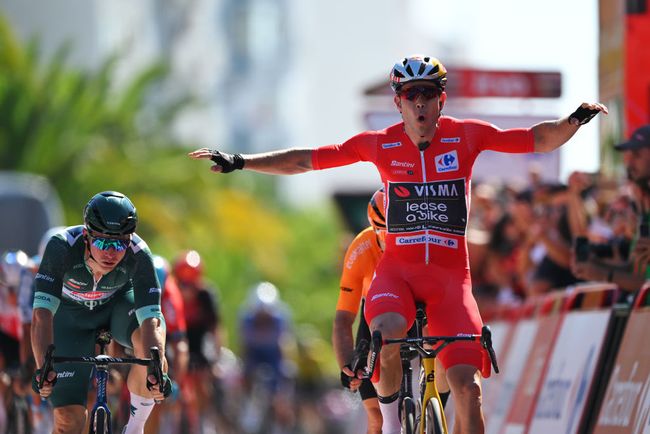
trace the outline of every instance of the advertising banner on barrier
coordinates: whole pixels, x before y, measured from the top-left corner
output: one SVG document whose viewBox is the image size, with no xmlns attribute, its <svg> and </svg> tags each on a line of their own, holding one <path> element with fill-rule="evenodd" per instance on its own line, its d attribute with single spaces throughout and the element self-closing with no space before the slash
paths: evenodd
<svg viewBox="0 0 650 434">
<path fill-rule="evenodd" d="M 529 317 L 520 319 L 515 326 L 509 344 L 510 349 L 503 357 L 497 352 L 501 370 L 500 374 L 494 375 L 485 381 L 487 387 L 484 399 L 484 411 L 486 422 L 486 434 L 496 434 L 500 433 L 506 415 L 513 397 L 516 386 L 524 369 L 527 356 L 537 331 L 538 324 L 535 319 Z"/>
<path fill-rule="evenodd" d="M 569 434 L 576 433 L 587 401 L 612 313 L 611 306 L 613 302 L 615 290 L 610 288 L 595 291 L 588 288 L 577 288 L 572 298 L 576 304 L 566 313 L 551 354 L 528 433 L 533 434 L 564 433 Z M 595 301 L 606 305 L 596 307 L 590 303 Z"/>
<path fill-rule="evenodd" d="M 505 425 L 500 432 L 507 434 L 522 434 L 526 432 L 531 415 L 536 402 L 537 396 L 546 365 L 564 314 L 563 308 L 566 295 L 566 291 L 558 291 L 545 296 L 539 313 L 534 319 L 536 329 L 526 352 L 522 350 L 523 362 L 521 366 L 521 374 L 515 384 L 513 395 L 509 402 Z M 511 353 L 517 351 L 514 346 Z"/>
<path fill-rule="evenodd" d="M 607 389 L 601 407 L 593 434 L 645 434 L 650 433 L 650 340 L 648 336 L 648 325 L 650 325 L 650 288 L 645 288 L 640 294 L 637 304 L 629 317 Z"/>
</svg>

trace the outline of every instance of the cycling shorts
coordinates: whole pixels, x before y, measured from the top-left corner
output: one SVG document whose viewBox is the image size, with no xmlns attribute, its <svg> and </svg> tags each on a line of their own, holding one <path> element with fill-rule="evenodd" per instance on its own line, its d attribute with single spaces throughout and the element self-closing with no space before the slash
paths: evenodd
<svg viewBox="0 0 650 434">
<path fill-rule="evenodd" d="M 401 314 L 406 319 L 408 328 L 414 323 L 416 310 L 415 301 L 425 302 L 429 334 L 451 336 L 459 334 L 481 334 L 482 322 L 476 301 L 473 296 L 469 268 L 452 269 L 434 264 L 411 263 L 403 261 L 386 251 L 376 268 L 376 274 L 366 297 L 365 316 L 369 324 L 379 315 L 390 312 Z M 442 350 L 438 356 L 445 369 L 461 364 L 473 365 L 487 378 L 490 374 L 489 359 L 479 342 L 454 342 Z"/>
<path fill-rule="evenodd" d="M 132 348 L 131 335 L 138 327 L 138 323 L 135 313 L 135 306 L 132 289 L 116 296 L 105 305 L 89 311 L 86 307 L 68 303 L 61 303 L 54 317 L 54 343 L 56 347 L 55 355 L 62 356 L 95 356 L 96 331 L 103 328 L 110 330 L 114 340 L 127 348 Z M 54 363 L 54 369 L 57 373 L 57 382 L 53 389 L 50 400 L 54 408 L 69 405 L 86 405 L 90 378 L 94 365 L 77 363 Z"/>
</svg>

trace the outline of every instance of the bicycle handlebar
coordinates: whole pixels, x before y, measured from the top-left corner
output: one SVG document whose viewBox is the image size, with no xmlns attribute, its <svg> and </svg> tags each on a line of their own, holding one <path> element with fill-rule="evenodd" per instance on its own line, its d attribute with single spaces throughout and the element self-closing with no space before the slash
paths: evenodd
<svg viewBox="0 0 650 434">
<path fill-rule="evenodd" d="M 154 376 L 158 382 L 160 389 L 162 393 L 162 364 L 159 349 L 155 346 L 150 348 L 151 358 L 146 359 L 136 358 L 124 358 L 112 357 L 104 355 L 100 355 L 92 357 L 88 356 L 54 356 L 55 345 L 51 344 L 47 348 L 41 371 L 41 377 L 38 383 L 39 388 L 42 388 L 49 372 L 53 370 L 53 363 L 61 363 L 74 362 L 98 365 L 121 364 L 133 364 L 150 367 Z"/>
<path fill-rule="evenodd" d="M 383 345 L 394 344 L 406 344 L 415 349 L 424 356 L 436 356 L 439 351 L 450 343 L 458 341 L 480 341 L 481 345 L 487 352 L 495 372 L 498 374 L 499 370 L 495 352 L 492 346 L 491 331 L 488 325 L 484 325 L 481 334 L 461 334 L 454 336 L 427 336 L 411 338 L 407 337 L 403 338 L 395 338 L 383 339 L 381 332 L 377 330 L 372 333 L 372 344 L 370 350 L 370 355 L 366 374 L 369 379 L 372 376 L 376 367 L 376 362 Z M 423 349 L 423 344 L 435 345 L 440 344 L 437 348 L 430 350 Z"/>
</svg>

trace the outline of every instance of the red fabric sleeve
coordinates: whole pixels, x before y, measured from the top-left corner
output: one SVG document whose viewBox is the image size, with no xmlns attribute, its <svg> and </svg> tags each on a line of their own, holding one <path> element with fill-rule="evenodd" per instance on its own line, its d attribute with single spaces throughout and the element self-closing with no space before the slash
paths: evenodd
<svg viewBox="0 0 650 434">
<path fill-rule="evenodd" d="M 167 333 L 171 335 L 178 332 L 185 333 L 187 329 L 185 315 L 184 302 L 178 286 L 175 280 L 172 276 L 168 276 L 165 282 L 165 287 L 163 292 L 161 305 L 167 328 Z"/>
<path fill-rule="evenodd" d="M 478 147 L 478 151 L 489 150 L 507 153 L 529 153 L 534 152 L 534 136 L 531 128 L 518 128 L 502 130 L 491 124 L 483 121 L 473 120 L 464 124 L 465 134 L 469 143 L 475 143 Z"/>
<path fill-rule="evenodd" d="M 334 145 L 328 145 L 317 148 L 312 151 L 312 166 L 314 170 L 319 170 L 347 165 L 362 161 L 373 161 L 376 154 L 376 146 L 377 140 L 375 132 L 371 131 L 367 131 L 351 138 L 342 144 Z"/>
</svg>

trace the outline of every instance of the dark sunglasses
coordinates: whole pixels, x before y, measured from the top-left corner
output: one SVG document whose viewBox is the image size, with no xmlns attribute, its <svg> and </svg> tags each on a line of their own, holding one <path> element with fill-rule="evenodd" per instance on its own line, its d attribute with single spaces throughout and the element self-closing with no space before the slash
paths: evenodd
<svg viewBox="0 0 650 434">
<path fill-rule="evenodd" d="M 442 91 L 434 87 L 424 86 L 415 86 L 409 88 L 405 90 L 400 91 L 399 95 L 404 97 L 410 101 L 414 101 L 421 94 L 426 100 L 430 100 L 440 96 Z"/>
<path fill-rule="evenodd" d="M 110 238 L 94 236 L 88 234 L 89 239 L 92 245 L 100 250 L 105 251 L 112 249 L 118 252 L 121 252 L 127 249 L 130 243 L 130 239 L 124 239 Z"/>
</svg>

